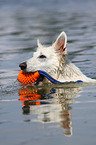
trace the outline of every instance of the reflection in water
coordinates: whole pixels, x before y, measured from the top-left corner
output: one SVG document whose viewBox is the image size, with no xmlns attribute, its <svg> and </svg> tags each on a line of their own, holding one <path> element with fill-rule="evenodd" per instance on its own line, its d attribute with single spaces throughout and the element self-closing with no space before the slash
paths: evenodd
<svg viewBox="0 0 96 145">
<path fill-rule="evenodd" d="M 35 89 L 28 87 L 24 88 L 23 87 L 20 91 L 19 89 L 19 101 L 23 102 L 22 103 L 23 114 L 27 114 L 32 113 L 33 115 L 33 113 L 37 115 L 37 118 L 35 119 L 31 119 L 31 121 L 38 121 L 44 123 L 50 123 L 54 122 L 54 123 L 58 122 L 61 123 L 61 126 L 64 130 L 64 135 L 68 136 L 72 135 L 72 130 L 71 113 L 71 109 L 70 104 L 74 103 L 75 101 L 72 99 L 77 97 L 79 92 L 80 92 L 80 88 L 69 87 L 61 88 L 49 88 L 48 90 L 48 87 L 40 88 L 39 89 L 37 88 Z"/>
</svg>

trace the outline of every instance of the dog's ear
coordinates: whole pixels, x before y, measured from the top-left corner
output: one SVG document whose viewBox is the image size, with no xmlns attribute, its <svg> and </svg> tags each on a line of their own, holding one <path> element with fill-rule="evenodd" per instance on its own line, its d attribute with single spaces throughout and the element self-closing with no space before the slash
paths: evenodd
<svg viewBox="0 0 96 145">
<path fill-rule="evenodd" d="M 38 47 L 43 47 L 38 38 L 37 43 Z"/>
<path fill-rule="evenodd" d="M 57 50 L 55 51 L 59 51 L 59 53 L 67 54 L 67 47 L 66 49 L 67 41 L 67 37 L 65 32 L 62 32 L 58 37 L 53 45 L 53 47 Z"/>
</svg>

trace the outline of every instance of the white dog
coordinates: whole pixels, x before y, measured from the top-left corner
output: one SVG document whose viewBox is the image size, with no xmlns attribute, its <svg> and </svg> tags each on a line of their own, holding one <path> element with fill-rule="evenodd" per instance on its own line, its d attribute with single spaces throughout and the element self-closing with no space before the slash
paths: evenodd
<svg viewBox="0 0 96 145">
<path fill-rule="evenodd" d="M 26 72 L 34 72 L 40 70 L 44 71 L 51 75 L 54 78 L 59 81 L 64 82 L 68 82 L 72 81 L 75 82 L 79 80 L 83 81 L 84 82 L 96 82 L 96 80 L 87 77 L 80 71 L 81 70 L 72 63 L 70 61 L 68 58 L 67 53 L 67 46 L 66 48 L 67 42 L 67 37 L 65 32 L 62 32 L 58 37 L 54 44 L 53 45 L 48 47 L 44 46 L 41 45 L 43 44 L 40 44 L 39 40 L 37 41 L 38 47 L 36 52 L 34 52 L 33 57 L 25 62 L 24 62 L 19 65 L 22 70 Z M 42 81 L 46 80 L 43 77 Z"/>
</svg>

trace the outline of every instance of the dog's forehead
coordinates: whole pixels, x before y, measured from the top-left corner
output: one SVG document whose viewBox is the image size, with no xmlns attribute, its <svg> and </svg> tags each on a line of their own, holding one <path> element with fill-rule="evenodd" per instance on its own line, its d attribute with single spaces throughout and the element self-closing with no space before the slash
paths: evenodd
<svg viewBox="0 0 96 145">
<path fill-rule="evenodd" d="M 43 55 L 41 54 L 48 56 L 53 54 L 54 52 L 54 50 L 52 46 L 48 46 L 50 47 L 40 47 L 36 49 L 38 50 L 34 53 L 37 55 Z"/>
</svg>

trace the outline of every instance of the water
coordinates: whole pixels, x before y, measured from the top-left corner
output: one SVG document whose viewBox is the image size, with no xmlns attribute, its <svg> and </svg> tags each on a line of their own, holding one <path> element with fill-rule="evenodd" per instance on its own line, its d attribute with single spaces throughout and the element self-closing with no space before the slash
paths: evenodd
<svg viewBox="0 0 96 145">
<path fill-rule="evenodd" d="M 24 144 L 31 145 L 43 145 L 47 144 L 64 145 L 62 144 L 69 145 L 77 144 L 79 145 L 83 144 L 84 145 L 96 145 L 96 85 L 92 85 L 88 86 L 79 84 L 66 84 L 63 86 L 59 86 L 47 85 L 43 87 L 32 87 L 24 88 L 20 85 L 16 79 L 19 71 L 18 65 L 25 60 L 32 57 L 33 53 L 36 49 L 37 46 L 36 41 L 39 38 L 42 43 L 48 45 L 55 41 L 55 40 L 61 31 L 65 31 L 68 36 L 68 49 L 69 57 L 82 71 L 86 75 L 92 78 L 96 78 L 96 10 L 96 0 L 66 0 L 62 0 L 58 1 L 52 0 L 47 1 L 41 0 L 39 2 L 35 0 L 34 1 L 28 0 L 29 1 L 21 0 L 12 1 L 10 0 L 0 1 L 0 145 L 20 145 Z"/>
</svg>

